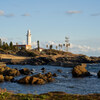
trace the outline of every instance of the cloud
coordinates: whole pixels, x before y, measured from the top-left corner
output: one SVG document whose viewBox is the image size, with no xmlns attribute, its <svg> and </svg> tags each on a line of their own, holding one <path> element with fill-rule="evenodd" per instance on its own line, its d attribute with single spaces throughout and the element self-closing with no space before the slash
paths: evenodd
<svg viewBox="0 0 100 100">
<path fill-rule="evenodd" d="M 6 17 L 14 17 L 14 14 L 5 14 L 7 15 L 3 15 Z"/>
<path fill-rule="evenodd" d="M 9 17 L 13 17 L 15 15 L 13 14 L 4 14 L 6 13 L 2 10 L 0 10 L 0 16 Z"/>
<path fill-rule="evenodd" d="M 4 11 L 2 10 L 0 10 L 0 16 L 4 16 Z"/>
<path fill-rule="evenodd" d="M 86 45 L 81 45 L 71 44 L 70 47 L 71 49 L 83 52 L 87 52 L 99 50 L 96 48 L 96 49 Z"/>
<path fill-rule="evenodd" d="M 100 13 L 93 13 L 95 14 L 91 14 L 91 16 L 100 16 Z"/>
<path fill-rule="evenodd" d="M 31 15 L 28 13 L 24 13 L 26 14 L 21 15 L 27 17 Z"/>
<path fill-rule="evenodd" d="M 71 10 L 66 12 L 68 14 L 76 14 L 83 13 L 81 11 L 77 11 L 73 10 L 72 12 Z"/>
<path fill-rule="evenodd" d="M 5 42 L 6 41 L 7 43 L 8 39 L 9 38 L 3 37 L 0 38 L 1 39 L 3 43 L 3 40 Z"/>
</svg>

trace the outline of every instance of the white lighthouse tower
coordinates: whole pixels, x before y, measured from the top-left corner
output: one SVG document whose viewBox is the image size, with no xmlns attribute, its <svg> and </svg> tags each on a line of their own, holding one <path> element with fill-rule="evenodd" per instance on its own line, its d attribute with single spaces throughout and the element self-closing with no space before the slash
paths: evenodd
<svg viewBox="0 0 100 100">
<path fill-rule="evenodd" d="M 27 38 L 27 45 L 31 45 L 31 33 L 29 29 L 27 32 L 27 36 L 26 34 Z"/>
</svg>

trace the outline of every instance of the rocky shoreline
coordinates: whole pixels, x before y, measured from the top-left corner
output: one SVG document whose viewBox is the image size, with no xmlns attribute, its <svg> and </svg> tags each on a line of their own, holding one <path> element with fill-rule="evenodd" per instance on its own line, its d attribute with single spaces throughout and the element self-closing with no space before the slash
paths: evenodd
<svg viewBox="0 0 100 100">
<path fill-rule="evenodd" d="M 0 60 L 0 62 L 4 62 L 5 64 L 20 65 L 49 65 L 56 66 L 69 67 L 73 67 L 77 65 L 80 65 L 82 63 L 100 63 L 100 58 L 98 57 L 94 58 L 96 57 L 90 57 L 83 55 L 82 56 L 72 57 L 58 57 L 54 58 L 53 56 L 49 57 L 51 56 L 47 57 L 32 57 L 29 59 L 30 58 L 26 59 L 28 58 L 24 59 L 13 59 L 15 58 L 7 59 L 5 58 Z"/>
<path fill-rule="evenodd" d="M 0 62 L 3 62 L 7 64 L 18 65 L 50 65 L 55 66 L 70 67 L 75 67 L 76 65 L 80 65 L 82 63 L 100 63 L 100 57 L 92 57 L 91 55 L 91 57 L 81 54 L 74 54 L 70 52 L 66 52 L 57 50 L 44 49 L 42 52 L 36 51 L 21 50 L 17 52 L 14 52 L 10 54 L 6 53 L 4 54 L 3 55 L 1 51 L 0 58 Z M 8 52 L 7 50 L 6 52 Z"/>
</svg>

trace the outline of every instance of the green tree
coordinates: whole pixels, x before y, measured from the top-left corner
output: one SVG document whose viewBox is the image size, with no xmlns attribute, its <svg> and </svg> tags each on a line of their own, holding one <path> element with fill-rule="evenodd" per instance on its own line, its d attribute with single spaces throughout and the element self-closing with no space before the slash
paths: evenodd
<svg viewBox="0 0 100 100">
<path fill-rule="evenodd" d="M 62 44 L 60 46 L 62 52 L 62 50 L 63 45 Z"/>
<path fill-rule="evenodd" d="M 56 51 L 58 48 L 58 46 L 56 46 Z"/>
<path fill-rule="evenodd" d="M 52 49 L 53 47 L 53 45 L 49 45 L 51 46 L 48 48 Z"/>
<path fill-rule="evenodd" d="M 61 44 L 57 45 L 59 46 L 59 51 L 61 48 Z"/>
<path fill-rule="evenodd" d="M 8 50 L 9 50 L 9 46 L 8 43 L 5 43 L 5 49 Z"/>
<path fill-rule="evenodd" d="M 13 50 L 13 43 L 11 41 L 9 44 L 10 49 Z"/>
<path fill-rule="evenodd" d="M 3 42 L 2 49 L 6 50 L 4 49 L 6 49 L 6 44 L 7 43 Z"/>
<path fill-rule="evenodd" d="M 40 46 L 39 41 L 38 39 L 37 44 L 38 52 L 40 50 Z"/>
<path fill-rule="evenodd" d="M 47 50 L 48 49 L 48 45 L 46 45 Z"/>
</svg>

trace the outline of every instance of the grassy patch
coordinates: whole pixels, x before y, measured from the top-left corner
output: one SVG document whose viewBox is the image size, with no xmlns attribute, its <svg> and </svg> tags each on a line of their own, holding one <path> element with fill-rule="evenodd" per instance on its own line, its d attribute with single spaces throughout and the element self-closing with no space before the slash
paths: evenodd
<svg viewBox="0 0 100 100">
<path fill-rule="evenodd" d="M 9 92 L 8 92 L 3 89 L 2 88 L 2 92 L 0 92 L 0 100 L 100 100 L 100 94 L 93 94 L 85 95 L 73 94 L 69 94 L 62 92 L 51 92 L 38 95 L 36 94 L 37 95 L 29 94 L 24 94 L 20 93 L 16 94 Z"/>
</svg>

